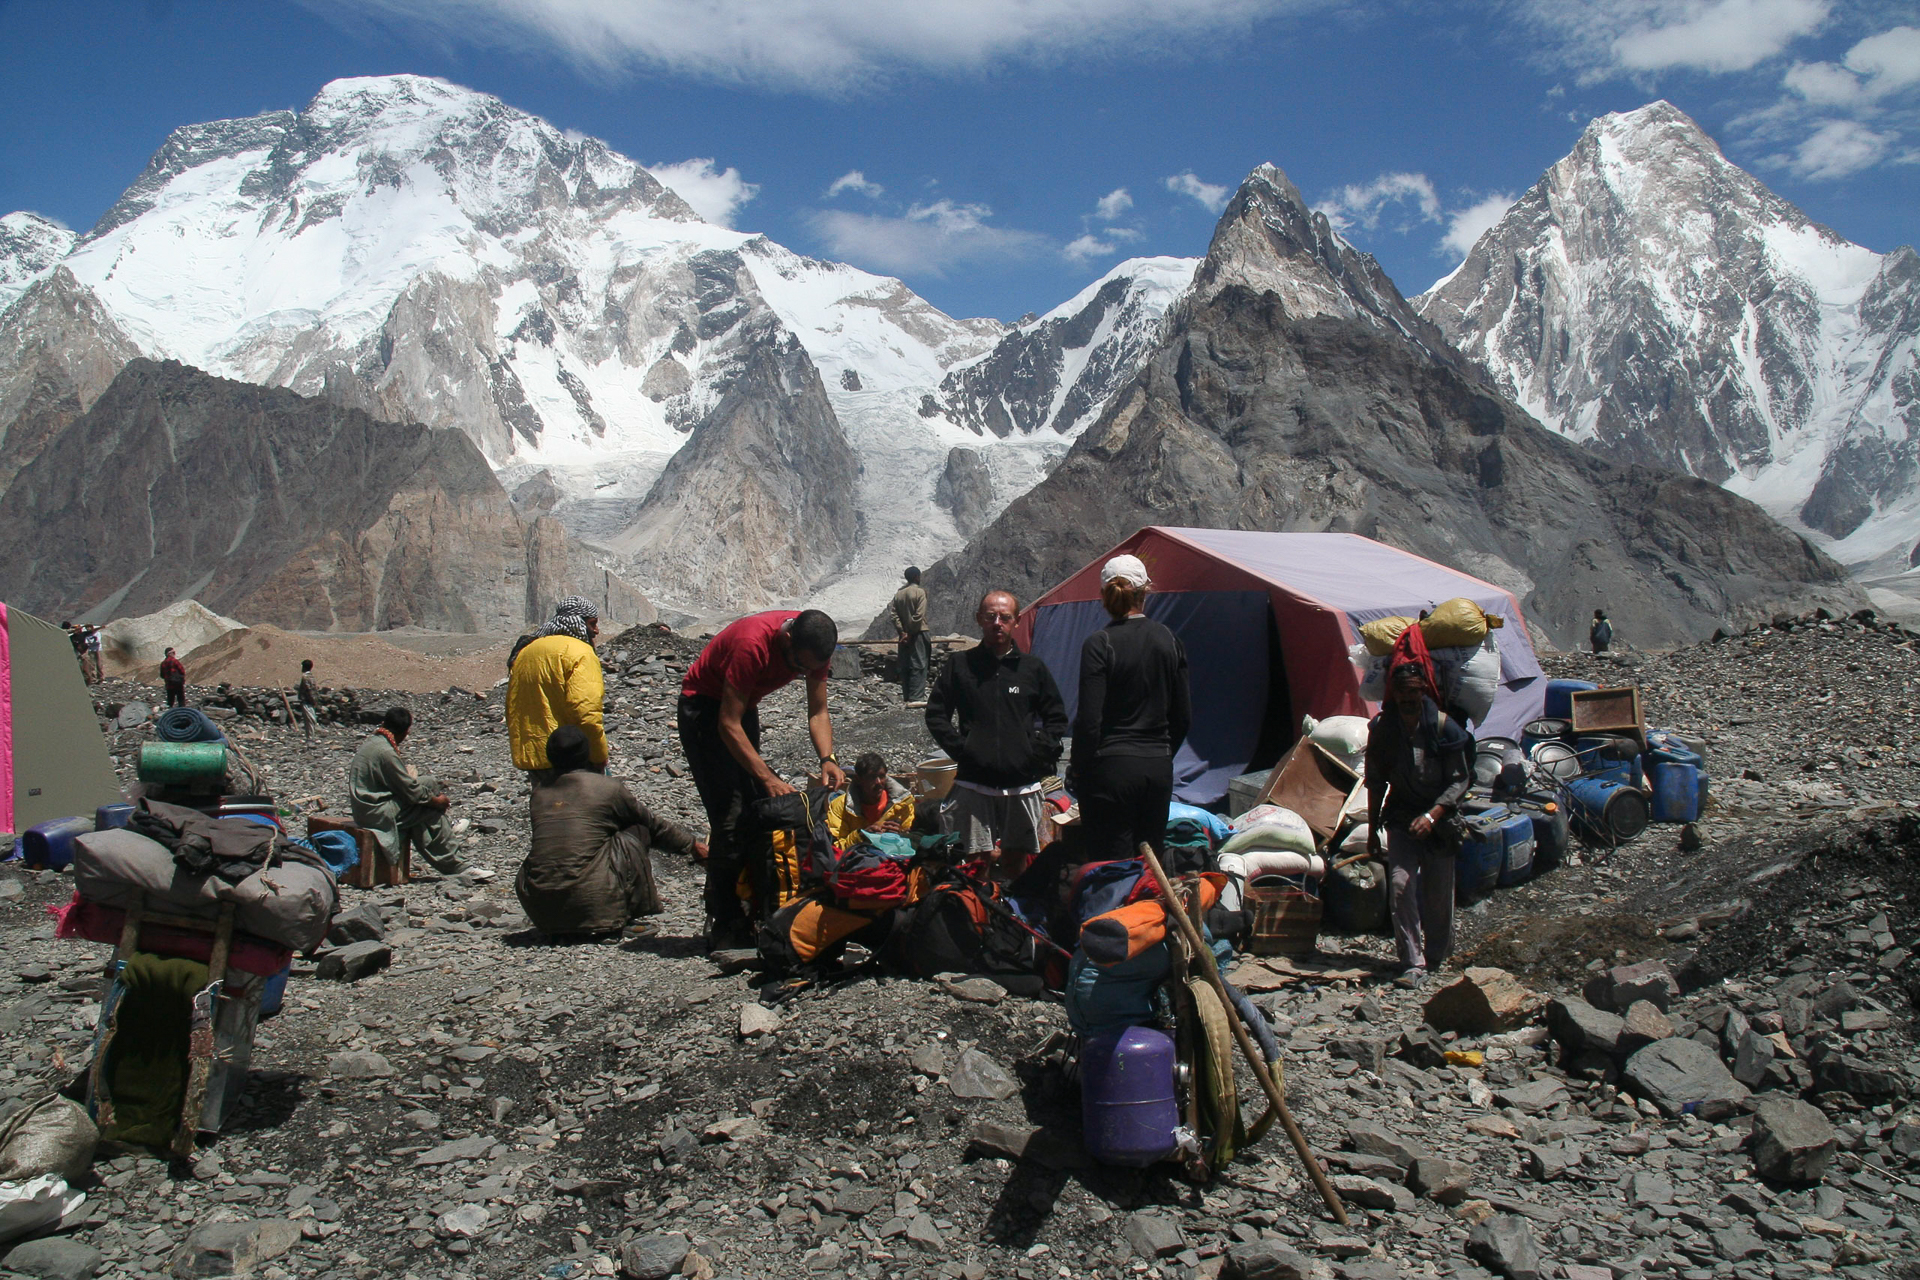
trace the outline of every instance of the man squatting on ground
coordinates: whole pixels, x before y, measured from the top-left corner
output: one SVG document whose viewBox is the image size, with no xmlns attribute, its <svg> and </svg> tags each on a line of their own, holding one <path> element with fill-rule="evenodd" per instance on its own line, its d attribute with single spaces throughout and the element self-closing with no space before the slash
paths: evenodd
<svg viewBox="0 0 1920 1280">
<path fill-rule="evenodd" d="M 1450 844 L 1436 837 L 1436 827 L 1464 797 L 1471 781 L 1467 732 L 1433 702 L 1427 670 L 1415 662 L 1396 664 L 1391 672 L 1388 702 L 1371 721 L 1365 758 L 1370 856 L 1380 860 L 1383 832 L 1389 875 L 1391 913 L 1404 985 L 1416 986 L 1452 952 L 1456 856 Z"/>
<path fill-rule="evenodd" d="M 685 755 L 710 826 L 705 898 L 709 920 L 709 945 L 715 949 L 752 944 L 751 932 L 736 888 L 742 869 L 748 870 L 763 902 L 772 855 L 769 834 L 748 812 L 756 800 L 795 793 L 761 757 L 757 706 L 764 697 L 800 677 L 806 679 L 809 736 L 821 762 L 822 782 L 830 789 L 844 788 L 847 779 L 834 753 L 826 683 L 838 627 L 828 614 L 813 608 L 805 611 L 767 611 L 736 620 L 713 637 L 686 671 L 678 707 L 678 728 Z"/>
<path fill-rule="evenodd" d="M 1012 594 L 997 589 L 984 595 L 975 614 L 983 643 L 950 658 L 929 696 L 925 719 L 929 733 L 957 766 L 951 813 L 970 853 L 986 853 L 998 842 L 1004 854 L 1029 857 L 1039 852 L 1043 780 L 1056 769 L 1069 723 L 1059 689 L 1043 660 L 1014 646 L 1013 631 L 1019 604 Z"/>
</svg>

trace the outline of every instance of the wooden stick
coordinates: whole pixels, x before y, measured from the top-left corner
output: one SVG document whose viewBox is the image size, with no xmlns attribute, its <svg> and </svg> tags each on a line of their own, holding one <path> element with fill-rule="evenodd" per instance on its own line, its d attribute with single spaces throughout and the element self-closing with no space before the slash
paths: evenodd
<svg viewBox="0 0 1920 1280">
<path fill-rule="evenodd" d="M 1154 878 L 1167 915 L 1174 923 L 1197 958 L 1195 966 L 1214 989 L 1227 1011 L 1229 1022 L 1242 1053 L 1280 1119 L 1306 1171 L 1339 1225 L 1349 1225 L 1348 1215 L 1337 1192 L 1332 1187 L 1287 1106 L 1286 1100 L 1259 1054 L 1220 975 L 1210 950 L 1182 907 L 1169 878 L 1149 844 L 1141 843 L 1140 852 Z"/>
</svg>

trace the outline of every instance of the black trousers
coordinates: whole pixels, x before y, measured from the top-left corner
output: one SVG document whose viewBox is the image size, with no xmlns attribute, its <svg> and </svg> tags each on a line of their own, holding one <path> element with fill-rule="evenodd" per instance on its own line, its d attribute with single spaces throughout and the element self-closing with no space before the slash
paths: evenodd
<svg viewBox="0 0 1920 1280">
<path fill-rule="evenodd" d="M 745 916 L 736 888 L 742 868 L 751 868 L 755 885 L 764 881 L 771 858 L 771 837 L 751 829 L 745 821 L 747 805 L 764 794 L 759 783 L 730 753 L 720 735 L 720 702 L 716 699 L 682 694 L 677 707 L 679 736 L 710 827 L 705 893 L 706 912 L 720 929 L 743 924 Z M 760 727 L 756 708 L 746 709 L 741 726 L 756 751 L 760 745 Z"/>
<path fill-rule="evenodd" d="M 187 703 L 184 683 L 179 684 L 167 683 L 165 687 L 168 708 L 179 707 L 185 707 Z"/>
<path fill-rule="evenodd" d="M 1164 856 L 1166 826 L 1174 783 L 1171 756 L 1145 757 L 1112 756 L 1095 759 L 1087 777 L 1080 778 L 1079 802 L 1085 854 L 1090 862 L 1137 857 L 1139 843 L 1148 843 L 1157 855 Z"/>
</svg>

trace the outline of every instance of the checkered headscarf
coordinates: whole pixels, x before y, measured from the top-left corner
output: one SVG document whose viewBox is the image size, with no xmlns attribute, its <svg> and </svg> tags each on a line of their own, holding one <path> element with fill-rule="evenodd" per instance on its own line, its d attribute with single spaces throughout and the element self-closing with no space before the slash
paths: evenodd
<svg viewBox="0 0 1920 1280">
<path fill-rule="evenodd" d="M 587 599 L 579 596 L 569 596 L 562 599 L 556 604 L 553 617 L 542 630 L 541 635 L 547 636 L 564 634 L 590 644 L 586 624 L 587 620 L 598 620 L 597 606 Z"/>
</svg>

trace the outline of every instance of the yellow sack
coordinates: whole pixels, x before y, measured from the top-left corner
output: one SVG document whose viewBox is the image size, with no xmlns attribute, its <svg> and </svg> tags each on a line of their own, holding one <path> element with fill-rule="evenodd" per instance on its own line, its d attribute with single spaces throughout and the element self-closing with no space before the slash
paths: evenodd
<svg viewBox="0 0 1920 1280">
<path fill-rule="evenodd" d="M 1416 620 L 1408 617 L 1392 616 L 1374 620 L 1360 627 L 1361 638 L 1369 653 L 1376 657 L 1384 657 L 1390 653 L 1395 642 L 1408 626 L 1413 625 Z"/>
<path fill-rule="evenodd" d="M 1485 641 L 1489 630 L 1503 626 L 1503 620 L 1485 614 L 1474 602 L 1465 598 L 1455 598 L 1437 605 L 1420 624 L 1428 649 L 1467 647 L 1478 647 Z"/>
</svg>

